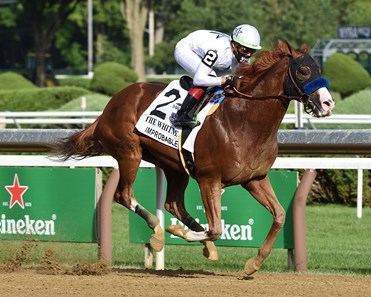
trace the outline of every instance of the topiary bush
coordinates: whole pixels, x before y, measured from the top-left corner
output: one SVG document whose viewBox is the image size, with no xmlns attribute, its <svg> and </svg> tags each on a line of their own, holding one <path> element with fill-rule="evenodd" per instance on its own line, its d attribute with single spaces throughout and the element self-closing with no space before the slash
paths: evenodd
<svg viewBox="0 0 371 297">
<path fill-rule="evenodd" d="M 10 90 L 31 89 L 35 89 L 38 87 L 21 75 L 17 73 L 11 72 L 5 72 L 0 74 L 0 90 Z"/>
<path fill-rule="evenodd" d="M 330 83 L 330 88 L 336 92 L 340 93 L 342 97 L 348 96 L 354 93 L 364 89 L 370 86 L 370 77 L 367 71 L 356 61 L 350 56 L 342 53 L 335 53 L 329 57 L 324 66 L 324 75 L 329 79 Z"/>
<path fill-rule="evenodd" d="M 102 93 L 111 96 L 126 87 L 134 83 L 138 80 L 138 75 L 131 69 L 123 65 L 113 62 L 106 62 L 96 66 L 94 69 L 94 76 L 91 82 L 90 89 L 96 92 Z"/>
<path fill-rule="evenodd" d="M 67 77 L 62 79 L 58 79 L 58 82 L 60 86 L 73 86 L 82 87 L 86 89 L 90 89 L 91 80 L 90 78 L 86 78 L 79 76 L 69 76 Z"/>
<path fill-rule="evenodd" d="M 77 87 L 53 87 L 51 88 L 41 88 L 18 90 L 9 90 L 0 92 L 0 110 L 5 111 L 42 111 L 50 109 L 55 109 L 76 98 L 90 93 L 90 91 L 86 89 Z"/>
<path fill-rule="evenodd" d="M 110 97 L 106 95 L 104 95 L 97 93 L 92 93 L 90 94 L 85 96 L 86 98 L 86 111 L 102 111 L 105 107 L 110 99 Z M 81 97 L 72 100 L 57 109 L 59 111 L 81 111 Z"/>
</svg>

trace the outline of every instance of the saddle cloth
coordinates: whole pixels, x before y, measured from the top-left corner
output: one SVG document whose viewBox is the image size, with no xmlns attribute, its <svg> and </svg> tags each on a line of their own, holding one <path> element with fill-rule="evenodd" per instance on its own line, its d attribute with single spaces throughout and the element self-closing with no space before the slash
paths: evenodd
<svg viewBox="0 0 371 297">
<path fill-rule="evenodd" d="M 155 140 L 171 147 L 179 150 L 180 140 L 181 128 L 175 127 L 169 120 L 171 113 L 176 112 L 180 107 L 188 91 L 182 88 L 178 80 L 174 80 L 165 88 L 144 112 L 140 117 L 136 125 L 136 129 L 140 132 Z M 194 152 L 194 145 L 197 134 L 201 128 L 206 116 L 215 111 L 221 101 L 219 100 L 211 100 L 198 114 L 198 119 L 201 124 L 193 129 L 185 141 L 182 147 L 192 153 Z"/>
</svg>

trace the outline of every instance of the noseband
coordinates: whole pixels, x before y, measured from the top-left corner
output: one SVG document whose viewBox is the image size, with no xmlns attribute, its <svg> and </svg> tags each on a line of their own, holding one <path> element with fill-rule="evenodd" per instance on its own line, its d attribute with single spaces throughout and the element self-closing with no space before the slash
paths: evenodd
<svg viewBox="0 0 371 297">
<path fill-rule="evenodd" d="M 235 93 L 242 97 L 250 99 L 279 99 L 288 101 L 295 100 L 303 103 L 305 112 L 310 115 L 314 114 L 316 109 L 318 108 L 311 99 L 310 94 L 322 87 L 328 88 L 329 85 L 327 79 L 323 78 L 317 78 L 311 81 L 304 85 L 302 90 L 298 85 L 298 83 L 292 75 L 292 71 L 293 65 L 295 61 L 292 56 L 288 56 L 289 58 L 288 75 L 289 80 L 286 79 L 285 86 L 285 95 L 277 95 L 259 96 L 255 96 L 248 94 L 243 93 L 237 90 L 236 87 L 232 87 Z M 289 94 L 293 91 L 296 94 L 294 95 Z"/>
</svg>

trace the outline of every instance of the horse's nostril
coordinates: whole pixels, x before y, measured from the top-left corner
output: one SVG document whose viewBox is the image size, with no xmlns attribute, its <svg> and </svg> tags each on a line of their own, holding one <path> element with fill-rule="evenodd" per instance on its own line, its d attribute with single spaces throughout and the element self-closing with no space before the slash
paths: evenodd
<svg viewBox="0 0 371 297">
<path fill-rule="evenodd" d="M 327 111 L 331 109 L 331 103 L 328 101 L 324 101 L 323 103 L 322 101 L 322 106 L 323 110 Z"/>
</svg>

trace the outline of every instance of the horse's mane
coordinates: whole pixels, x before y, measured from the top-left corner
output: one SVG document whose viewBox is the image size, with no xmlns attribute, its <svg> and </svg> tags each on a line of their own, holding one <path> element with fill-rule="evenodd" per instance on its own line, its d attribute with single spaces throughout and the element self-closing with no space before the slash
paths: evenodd
<svg viewBox="0 0 371 297">
<path fill-rule="evenodd" d="M 290 46 L 288 42 L 279 40 L 277 46 L 272 48 L 270 51 L 263 51 L 257 55 L 255 60 L 253 64 L 241 63 L 240 65 L 236 70 L 236 76 L 254 77 L 265 71 L 271 67 L 277 62 L 286 56 L 290 55 L 295 57 L 295 55 L 300 54 L 307 50 L 306 46 L 303 46 L 301 51 L 298 52 Z"/>
</svg>

